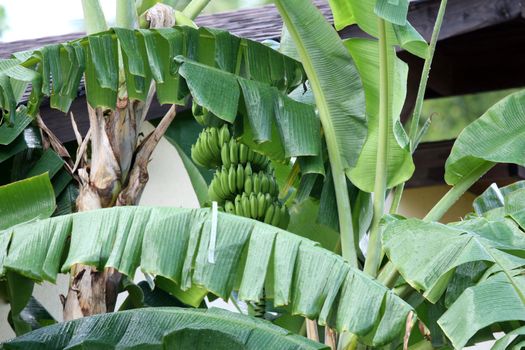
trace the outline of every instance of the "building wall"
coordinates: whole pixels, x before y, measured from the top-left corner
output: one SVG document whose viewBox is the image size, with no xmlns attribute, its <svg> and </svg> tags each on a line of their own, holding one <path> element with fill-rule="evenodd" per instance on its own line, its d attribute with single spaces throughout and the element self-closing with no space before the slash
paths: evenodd
<svg viewBox="0 0 525 350">
<path fill-rule="evenodd" d="M 149 166 L 149 172 L 150 178 L 141 200 L 141 205 L 154 206 L 198 207 L 198 202 L 179 156 L 172 146 L 166 141 L 162 139 L 152 156 L 152 160 Z M 430 187 L 413 189 L 406 189 L 400 208 L 400 214 L 405 216 L 422 218 L 447 190 L 447 186 Z M 58 320 L 62 320 L 62 308 L 58 295 L 67 293 L 68 276 L 61 275 L 56 286 L 46 282 L 35 287 L 34 295 L 50 312 Z M 471 204 L 474 196 L 467 192 L 444 217 L 443 222 L 457 221 L 472 209 Z M 0 341 L 8 339 L 14 336 L 6 320 L 8 309 L 8 305 L 0 305 Z M 477 347 L 478 350 L 486 347 Z M 151 126 L 146 129 L 151 131 Z"/>
</svg>

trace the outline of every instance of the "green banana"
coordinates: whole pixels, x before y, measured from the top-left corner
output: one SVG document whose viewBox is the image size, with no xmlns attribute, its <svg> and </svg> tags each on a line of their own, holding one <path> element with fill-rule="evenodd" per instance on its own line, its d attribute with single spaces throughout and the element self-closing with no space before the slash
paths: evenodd
<svg viewBox="0 0 525 350">
<path fill-rule="evenodd" d="M 266 203 L 267 205 L 265 196 L 263 193 L 259 193 L 257 196 L 257 218 L 262 218 L 265 213 L 266 205 Z"/>
<path fill-rule="evenodd" d="M 224 166 L 223 166 L 221 171 L 220 174 L 220 180 L 221 188 L 226 197 L 230 194 L 229 187 L 228 172 Z"/>
<path fill-rule="evenodd" d="M 246 165 L 245 170 L 245 177 L 248 177 L 252 175 L 253 173 L 252 169 L 251 164 L 249 161 Z"/>
<path fill-rule="evenodd" d="M 244 173 L 245 175 L 244 167 L 240 164 L 237 165 L 236 182 L 236 187 L 237 191 L 241 192 L 244 186 Z"/>
<path fill-rule="evenodd" d="M 249 162 L 253 162 L 255 154 L 253 150 L 252 152 L 251 148 L 248 152 L 247 158 Z"/>
<path fill-rule="evenodd" d="M 219 145 L 222 146 L 230 141 L 230 132 L 228 127 L 226 124 L 222 126 L 219 132 Z"/>
<path fill-rule="evenodd" d="M 238 145 L 236 141 L 233 139 L 231 139 L 229 144 L 230 146 L 230 160 L 232 164 L 235 164 L 239 163 Z"/>
<path fill-rule="evenodd" d="M 266 210 L 266 212 L 264 218 L 264 223 L 271 224 L 271 223 L 275 209 L 275 205 L 274 204 L 270 204 Z"/>
<path fill-rule="evenodd" d="M 235 193 L 236 191 L 237 186 L 236 179 L 236 170 L 234 166 L 230 166 L 228 172 L 228 181 L 229 189 L 230 193 Z"/>
<path fill-rule="evenodd" d="M 250 217 L 250 211 L 251 213 L 250 206 L 250 202 L 249 198 L 246 194 L 244 192 L 241 198 L 241 202 L 242 206 L 243 214 L 244 217 Z"/>
<path fill-rule="evenodd" d="M 266 175 L 264 175 L 261 180 L 261 192 L 265 193 L 269 193 L 270 185 L 270 180 L 268 176 Z"/>
<path fill-rule="evenodd" d="M 261 192 L 261 181 L 260 174 L 255 174 L 253 177 L 253 191 L 256 195 L 257 194 Z"/>
<path fill-rule="evenodd" d="M 239 159 L 240 163 L 245 164 L 248 160 L 248 147 L 245 145 L 241 143 L 239 146 Z"/>
<path fill-rule="evenodd" d="M 222 145 L 221 150 L 221 160 L 223 165 L 228 167 L 231 165 L 230 156 L 229 147 L 227 143 L 226 143 Z"/>
<path fill-rule="evenodd" d="M 226 201 L 224 207 L 225 212 L 227 213 L 234 214 L 235 212 L 235 208 L 234 204 L 230 201 Z"/>
<path fill-rule="evenodd" d="M 235 210 L 235 214 L 239 216 L 244 216 L 242 206 L 241 199 L 241 195 L 237 195 L 234 200 Z"/>
<path fill-rule="evenodd" d="M 251 174 L 249 177 L 246 173 L 246 170 L 245 172 L 245 177 L 244 192 L 249 195 L 250 194 L 252 193 L 253 189 L 253 180 Z"/>
<path fill-rule="evenodd" d="M 256 219 L 257 217 L 258 212 L 257 207 L 258 202 L 257 201 L 257 196 L 253 193 L 251 193 L 249 197 L 250 207 L 250 214 L 251 218 Z"/>
<path fill-rule="evenodd" d="M 280 222 L 281 217 L 281 213 L 280 206 L 278 206 L 277 203 L 272 217 L 271 224 L 272 225 L 278 227 L 278 226 Z"/>
</svg>

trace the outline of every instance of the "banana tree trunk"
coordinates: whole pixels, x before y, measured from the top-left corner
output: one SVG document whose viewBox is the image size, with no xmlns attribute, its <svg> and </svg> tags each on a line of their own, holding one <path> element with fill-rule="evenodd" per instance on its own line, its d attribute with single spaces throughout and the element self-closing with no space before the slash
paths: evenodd
<svg viewBox="0 0 525 350">
<path fill-rule="evenodd" d="M 86 211 L 117 206 L 137 205 L 148 179 L 147 164 L 156 145 L 175 116 L 176 106 L 172 106 L 156 129 L 139 144 L 139 133 L 151 100 L 144 102 L 132 102 L 120 99 L 116 111 L 106 111 L 99 108 L 93 109 L 88 105 L 91 132 L 90 133 L 91 157 L 88 164 L 78 170 L 80 181 L 80 189 L 77 204 L 78 211 Z M 69 291 L 63 302 L 64 308 L 63 312 L 64 320 L 71 320 L 86 316 L 114 311 L 120 283 L 121 275 L 115 269 L 107 268 L 101 271 L 92 266 L 77 264 L 71 269 L 71 279 Z M 153 87 L 149 95 L 155 94 Z"/>
<path fill-rule="evenodd" d="M 91 159 L 81 168 L 77 170 L 80 181 L 80 188 L 77 204 L 77 211 L 85 211 L 116 206 L 137 205 L 149 177 L 147 169 L 151 154 L 176 114 L 175 104 L 170 108 L 155 130 L 139 143 L 139 134 L 155 92 L 155 85 L 151 84 L 146 102 L 130 101 L 124 93 L 117 102 L 116 110 L 94 109 L 88 105 L 90 128 Z M 95 267 L 76 263 L 71 270 L 70 287 L 67 296 L 63 300 L 63 320 L 70 320 L 96 314 L 114 311 L 121 278 L 120 273 L 111 267 L 99 272 Z M 172 9 L 162 4 L 157 4 L 148 11 L 149 28 L 170 27 L 174 25 Z M 125 91 L 125 82 L 121 82 L 122 91 Z"/>
</svg>

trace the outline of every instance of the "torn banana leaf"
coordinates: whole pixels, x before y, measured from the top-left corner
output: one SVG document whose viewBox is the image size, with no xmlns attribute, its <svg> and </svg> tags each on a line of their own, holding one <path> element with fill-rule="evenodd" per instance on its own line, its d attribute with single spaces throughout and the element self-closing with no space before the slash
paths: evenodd
<svg viewBox="0 0 525 350">
<path fill-rule="evenodd" d="M 384 344 L 400 337 L 404 333 L 406 318 L 412 308 L 388 289 L 358 270 L 352 268 L 338 255 L 324 249 L 314 242 L 269 225 L 252 220 L 218 212 L 216 239 L 211 238 L 212 215 L 210 209 L 153 208 L 143 207 L 119 207 L 56 217 L 13 227 L 0 233 L 0 238 L 8 243 L 0 254 L 5 254 L 2 267 L 37 281 L 55 281 L 58 271 L 68 272 L 73 265 L 79 263 L 93 265 L 98 268 L 113 267 L 131 278 L 139 266 L 147 274 L 168 279 L 184 290 L 197 286 L 227 300 L 234 290 L 239 290 L 239 299 L 247 301 L 259 301 L 264 289 L 266 298 L 272 299 L 275 306 L 286 307 L 291 313 L 318 319 L 319 324 L 327 324 L 339 331 L 349 330 L 371 344 Z M 61 260 L 62 254 L 67 254 L 65 262 Z"/>
</svg>

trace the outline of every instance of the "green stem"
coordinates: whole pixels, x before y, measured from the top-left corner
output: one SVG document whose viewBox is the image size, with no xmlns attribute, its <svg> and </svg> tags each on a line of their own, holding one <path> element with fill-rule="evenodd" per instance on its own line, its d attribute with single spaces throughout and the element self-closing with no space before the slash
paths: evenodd
<svg viewBox="0 0 525 350">
<path fill-rule="evenodd" d="M 376 164 L 373 207 L 373 217 L 364 270 L 365 272 L 374 277 L 377 275 L 382 256 L 381 249 L 381 243 L 379 231 L 380 221 L 384 213 L 384 209 L 386 188 L 388 140 L 389 97 L 388 74 L 388 54 L 389 46 L 387 40 L 385 20 L 378 18 L 379 36 L 379 51 L 380 73 L 380 86 L 379 121 L 378 142 Z"/>
<path fill-rule="evenodd" d="M 442 217 L 459 198 L 482 176 L 496 164 L 491 162 L 486 162 L 481 165 L 473 169 L 469 174 L 465 176 L 447 192 L 423 219 L 423 220 L 428 222 L 440 220 Z"/>
<path fill-rule="evenodd" d="M 425 60 L 419 86 L 414 109 L 410 126 L 409 136 L 412 154 L 414 152 L 418 145 L 417 139 L 418 135 L 420 118 L 430 71 L 431 67 L 443 20 L 447 4 L 447 0 L 442 0 L 439 7 L 429 46 L 428 54 Z M 404 182 L 395 187 L 395 196 L 393 204 L 390 210 L 390 213 L 396 213 L 404 190 Z"/>
<path fill-rule="evenodd" d="M 82 0 L 82 6 L 84 15 L 85 27 L 87 35 L 105 31 L 109 28 L 108 27 L 102 10 L 98 0 Z"/>
<path fill-rule="evenodd" d="M 430 43 L 427 57 L 425 60 L 423 68 L 415 105 L 410 128 L 409 135 L 412 151 L 414 151 L 417 146 L 415 143 L 419 129 L 419 123 L 426 89 L 433 59 L 443 20 L 447 3 L 447 0 L 442 0 L 439 8 L 434 27 Z"/>
<path fill-rule="evenodd" d="M 116 9 L 116 26 L 118 27 L 132 29 L 134 28 L 137 19 L 137 15 L 135 7 L 135 1 L 131 0 L 117 0 Z"/>
<path fill-rule="evenodd" d="M 199 15 L 208 4 L 211 0 L 192 0 L 184 9 L 182 12 L 185 16 L 193 20 L 194 19 Z"/>
<path fill-rule="evenodd" d="M 405 185 L 404 181 L 403 183 L 402 183 L 395 187 L 394 191 L 394 195 L 390 209 L 390 214 L 396 214 L 399 208 L 399 207 L 404 189 Z"/>
</svg>

